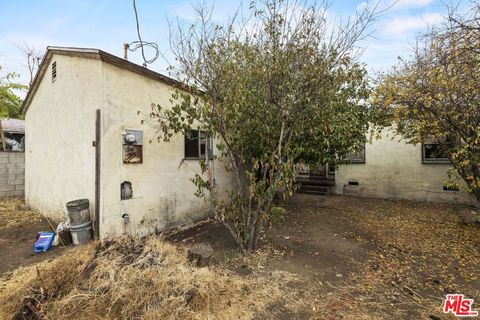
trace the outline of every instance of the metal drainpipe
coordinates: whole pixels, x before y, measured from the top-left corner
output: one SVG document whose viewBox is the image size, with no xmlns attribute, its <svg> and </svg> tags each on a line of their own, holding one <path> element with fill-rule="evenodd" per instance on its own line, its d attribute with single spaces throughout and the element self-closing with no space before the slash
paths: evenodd
<svg viewBox="0 0 480 320">
<path fill-rule="evenodd" d="M 99 239 L 100 235 L 99 229 L 100 223 L 100 190 L 101 168 L 101 116 L 100 109 L 96 110 L 95 135 L 95 220 L 94 235 L 95 239 Z"/>
</svg>

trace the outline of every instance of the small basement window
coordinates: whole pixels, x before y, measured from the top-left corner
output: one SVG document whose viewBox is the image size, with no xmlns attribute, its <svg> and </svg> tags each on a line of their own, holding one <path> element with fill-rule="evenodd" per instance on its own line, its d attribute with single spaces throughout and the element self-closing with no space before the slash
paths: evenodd
<svg viewBox="0 0 480 320">
<path fill-rule="evenodd" d="M 57 73 L 56 65 L 56 61 L 55 60 L 52 64 L 52 71 L 51 69 L 52 75 L 52 83 L 56 81 Z"/>
<path fill-rule="evenodd" d="M 443 186 L 443 190 L 446 191 L 459 191 L 459 187 L 456 185 L 444 184 Z"/>
<path fill-rule="evenodd" d="M 442 146 L 441 144 L 437 143 L 422 143 L 422 163 L 427 164 L 449 164 L 450 162 L 448 155 L 446 151 Z"/>
<path fill-rule="evenodd" d="M 208 153 L 209 159 L 213 159 L 213 138 L 209 137 L 206 131 L 198 130 L 190 130 L 190 134 L 185 136 L 185 150 L 184 157 L 187 159 L 205 159 Z"/>
</svg>

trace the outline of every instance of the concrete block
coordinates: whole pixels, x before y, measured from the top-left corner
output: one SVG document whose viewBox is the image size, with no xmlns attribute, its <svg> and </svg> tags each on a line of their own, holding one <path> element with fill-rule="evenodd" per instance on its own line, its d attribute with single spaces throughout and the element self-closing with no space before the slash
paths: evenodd
<svg viewBox="0 0 480 320">
<path fill-rule="evenodd" d="M 24 191 L 14 191 L 14 196 L 19 197 L 23 197 L 24 195 Z"/>
<path fill-rule="evenodd" d="M 4 191 L 0 191 L 0 199 L 5 198 L 7 197 L 7 193 Z"/>
<path fill-rule="evenodd" d="M 20 174 L 17 174 L 13 175 L 15 179 L 23 179 L 24 181 L 25 177 L 24 173 Z"/>
<path fill-rule="evenodd" d="M 9 162 L 9 158 L 7 157 L 3 157 L 1 158 L 0 159 L 0 166 L 4 164 L 4 163 L 8 163 Z"/>
<path fill-rule="evenodd" d="M 16 179 L 15 181 L 14 179 L 14 184 L 17 185 L 24 185 L 24 179 Z"/>
<path fill-rule="evenodd" d="M 10 170 L 11 169 L 16 169 L 17 167 L 17 163 L 11 162 L 8 163 L 3 165 L 2 167 L 6 168 Z"/>
<path fill-rule="evenodd" d="M 5 192 L 12 191 L 12 193 L 15 189 L 15 186 L 13 185 L 0 185 L 0 192 L 3 191 L 7 191 Z"/>
<path fill-rule="evenodd" d="M 21 163 L 17 163 L 17 168 L 24 169 L 25 167 L 25 163 L 23 162 Z"/>
<path fill-rule="evenodd" d="M 8 158 L 10 157 L 9 152 L 1 151 L 0 152 L 0 158 Z"/>
<path fill-rule="evenodd" d="M 2 166 L 0 168 L 0 175 L 8 174 L 9 173 L 7 168 Z"/>
<path fill-rule="evenodd" d="M 24 174 L 24 169 L 14 168 L 12 169 L 8 169 L 8 173 L 11 174 Z"/>
<path fill-rule="evenodd" d="M 25 188 L 23 184 L 21 185 L 15 185 L 14 188 L 15 191 L 24 191 Z"/>
<path fill-rule="evenodd" d="M 7 185 L 15 185 L 15 179 L 11 179 L 7 180 L 6 186 Z M 0 185 L 6 185 L 4 184 L 3 182 L 2 184 L 0 179 Z"/>
<path fill-rule="evenodd" d="M 15 157 L 10 157 L 9 160 L 10 163 L 24 163 L 24 161 L 25 161 L 23 157 L 19 157 L 17 156 Z"/>
<path fill-rule="evenodd" d="M 8 180 L 14 180 L 18 178 L 15 174 L 4 174 L 0 175 L 0 185 L 3 184 L 7 184 L 8 182 Z M 20 179 L 25 179 L 23 178 L 19 178 Z"/>
<path fill-rule="evenodd" d="M 9 152 L 8 153 L 9 157 L 12 158 L 19 158 L 24 157 L 24 152 L 20 152 L 13 151 Z"/>
</svg>

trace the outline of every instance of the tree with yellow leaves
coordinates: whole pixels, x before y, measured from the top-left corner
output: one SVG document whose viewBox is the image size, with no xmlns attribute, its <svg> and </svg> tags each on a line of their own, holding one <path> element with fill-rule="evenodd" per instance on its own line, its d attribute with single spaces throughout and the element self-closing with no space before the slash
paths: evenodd
<svg viewBox="0 0 480 320">
<path fill-rule="evenodd" d="M 389 73 L 382 75 L 373 99 L 375 104 L 381 108 L 390 124 L 395 124 L 396 131 L 411 143 L 417 143 L 430 139 L 437 139 L 458 175 L 465 181 L 470 191 L 480 200 L 480 2 L 471 2 L 470 16 L 460 15 L 454 10 L 450 10 L 450 14 L 440 26 L 433 28 L 426 34 L 418 38 L 417 45 L 410 59 L 406 60 L 400 59 L 399 64 Z"/>
</svg>

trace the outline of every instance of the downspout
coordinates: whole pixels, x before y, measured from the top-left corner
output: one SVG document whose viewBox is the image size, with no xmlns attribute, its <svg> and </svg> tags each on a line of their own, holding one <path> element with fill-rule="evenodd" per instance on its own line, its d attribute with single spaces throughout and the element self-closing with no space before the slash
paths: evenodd
<svg viewBox="0 0 480 320">
<path fill-rule="evenodd" d="M 100 185 L 101 163 L 101 116 L 100 109 L 96 110 L 95 135 L 95 202 L 94 235 L 95 239 L 99 239 L 100 235 L 99 229 L 100 223 Z"/>
</svg>

